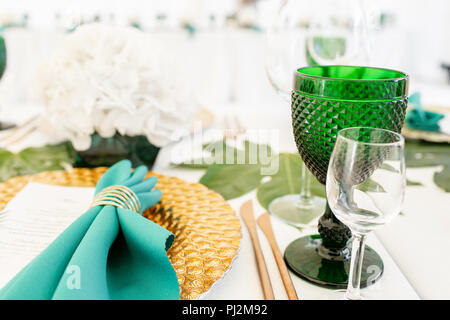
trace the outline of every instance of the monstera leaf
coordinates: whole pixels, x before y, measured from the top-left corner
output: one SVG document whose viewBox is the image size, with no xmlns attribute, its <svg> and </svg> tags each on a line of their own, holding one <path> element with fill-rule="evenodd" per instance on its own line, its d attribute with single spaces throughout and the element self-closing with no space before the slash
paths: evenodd
<svg viewBox="0 0 450 320">
<path fill-rule="evenodd" d="M 64 169 L 64 164 L 71 165 L 73 164 L 75 157 L 75 152 L 70 143 L 62 143 L 55 145 L 48 145 L 43 147 L 33 148 L 27 148 L 16 154 L 4 149 L 0 149 L 0 181 L 3 181 L 15 176 L 28 175 L 50 170 L 59 170 Z"/>
<path fill-rule="evenodd" d="M 273 199 L 288 194 L 299 194 L 301 186 L 301 169 L 302 161 L 299 155 L 287 153 L 274 154 L 268 145 L 260 144 L 255 144 L 248 141 L 244 142 L 242 148 L 229 146 L 223 140 L 202 146 L 204 150 L 209 152 L 211 156 L 177 165 L 186 168 L 206 169 L 205 174 L 201 177 L 200 182 L 209 188 L 219 193 L 227 200 L 239 197 L 253 190 L 257 189 L 257 197 L 262 206 L 266 208 Z M 311 194 L 325 197 L 325 187 L 312 177 L 311 186 Z"/>
<path fill-rule="evenodd" d="M 275 175 L 270 176 L 270 180 L 260 185 L 257 190 L 257 196 L 258 200 L 263 207 L 267 209 L 271 201 L 281 196 L 292 194 L 299 194 L 301 187 L 301 171 L 302 161 L 299 155 L 287 153 L 282 153 L 278 155 L 279 169 Z M 313 196 L 325 197 L 325 187 L 321 184 L 313 177 L 311 177 L 310 191 Z"/>
<path fill-rule="evenodd" d="M 263 207 L 267 208 L 270 202 L 275 198 L 289 194 L 299 194 L 301 186 L 301 169 L 302 161 L 299 155 L 288 153 L 274 154 L 267 145 L 256 145 L 248 141 L 244 142 L 242 148 L 228 146 L 224 140 L 202 146 L 205 151 L 209 151 L 209 155 L 203 159 L 182 163 L 177 166 L 187 168 L 206 169 L 205 174 L 200 178 L 200 183 L 217 192 L 228 200 L 236 198 L 256 189 L 258 200 Z M 420 167 L 444 165 L 442 171 L 436 173 L 434 177 L 435 183 L 444 190 L 450 192 L 450 149 L 448 145 L 407 142 L 406 147 L 406 162 L 408 167 Z M 252 163 L 249 150 L 261 150 L 262 147 L 270 151 L 265 154 L 270 156 L 270 162 L 278 164 L 274 172 L 268 173 L 263 170 L 268 164 L 267 157 L 253 157 Z M 386 192 L 378 182 L 368 179 L 357 187 L 361 190 L 372 192 Z M 325 187 L 311 176 L 311 194 L 316 196 L 325 197 Z M 389 171 L 397 171 L 397 169 L 385 163 L 380 168 Z M 420 182 L 407 180 L 407 186 L 422 186 Z M 228 156 L 228 163 L 226 159 L 226 152 Z M 239 165 L 239 158 L 242 163 Z"/>
<path fill-rule="evenodd" d="M 436 184 L 437 185 L 445 191 L 448 192 L 450 192 L 450 165 L 447 165 L 443 167 L 443 170 L 434 174 L 434 181 Z"/>
<path fill-rule="evenodd" d="M 414 168 L 421 167 L 442 166 L 442 169 L 434 174 L 433 179 L 436 185 L 443 190 L 450 193 L 450 144 L 423 142 L 413 142 L 409 141 L 406 143 L 405 154 L 407 168 L 408 167 Z"/>
<path fill-rule="evenodd" d="M 204 150 L 209 152 L 211 156 L 206 158 L 201 161 L 194 161 L 201 166 L 206 166 L 207 170 L 205 174 L 200 180 L 201 183 L 220 194 L 227 200 L 239 197 L 259 187 L 266 174 L 264 174 L 264 169 L 270 161 L 274 160 L 276 155 L 272 154 L 271 148 L 267 145 L 260 145 L 245 141 L 242 149 L 227 145 L 224 141 L 214 142 L 203 146 Z"/>
<path fill-rule="evenodd" d="M 204 176 L 200 180 L 199 182 L 222 195 L 227 200 L 236 198 L 245 194 L 257 188 L 261 184 L 261 180 L 265 177 L 260 174 L 260 169 L 258 165 L 242 164 L 244 165 L 233 165 L 213 165 L 209 167 Z"/>
</svg>

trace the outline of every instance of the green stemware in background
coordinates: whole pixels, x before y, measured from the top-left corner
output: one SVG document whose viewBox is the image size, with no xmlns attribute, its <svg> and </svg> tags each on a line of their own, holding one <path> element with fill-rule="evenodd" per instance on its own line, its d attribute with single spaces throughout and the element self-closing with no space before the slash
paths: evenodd
<svg viewBox="0 0 450 320">
<path fill-rule="evenodd" d="M 5 41 L 2 35 L 0 33 L 0 80 L 3 75 L 6 68 L 6 46 Z"/>
<path fill-rule="evenodd" d="M 298 66 L 354 64 L 367 65 L 369 57 L 368 12 L 372 13 L 373 9 L 365 0 L 282 0 L 277 10 L 273 12 L 273 17 L 267 27 L 265 49 L 265 67 L 268 79 L 271 84 L 280 96 L 290 102 L 290 96 L 292 89 L 292 73 Z M 268 207 L 270 213 L 288 224 L 307 229 L 316 229 L 317 221 L 325 208 L 325 199 L 311 192 L 310 183 L 312 176 L 302 162 L 302 174 L 298 179 L 300 194 L 291 194 L 278 197 L 271 202 Z"/>
<path fill-rule="evenodd" d="M 361 126 L 385 129 L 400 133 L 405 117 L 409 79 L 405 73 L 387 69 L 352 66 L 315 66 L 301 68 L 295 73 L 294 86 L 291 99 L 293 129 L 298 151 L 307 167 L 321 183 L 325 184 L 331 154 L 339 131 L 344 128 Z M 285 259 L 292 270 L 302 277 L 321 285 L 337 288 L 345 288 L 347 284 L 351 251 L 348 245 L 351 234 L 350 230 L 336 218 L 327 203 L 325 212 L 319 221 L 319 236 L 308 236 L 296 240 L 289 245 L 285 252 Z M 368 285 L 368 279 L 375 281 L 380 278 L 383 271 L 383 264 L 381 259 L 373 249 L 367 247 L 362 268 L 361 287 Z M 361 188 L 370 188 L 370 184 L 366 180 L 361 183 Z"/>
<path fill-rule="evenodd" d="M 0 32 L 0 79 L 1 79 L 6 69 L 7 57 L 6 45 L 5 40 L 2 34 Z M 8 122 L 1 122 L 0 120 L 0 131 L 3 130 L 9 129 L 15 126 L 12 124 Z M 2 109 L 1 111 L 2 106 L 0 104 L 0 116 Z"/>
</svg>

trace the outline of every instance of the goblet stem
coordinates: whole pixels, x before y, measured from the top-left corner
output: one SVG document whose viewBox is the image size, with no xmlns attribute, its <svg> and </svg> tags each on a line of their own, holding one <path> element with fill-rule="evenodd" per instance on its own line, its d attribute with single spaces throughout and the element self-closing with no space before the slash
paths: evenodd
<svg viewBox="0 0 450 320">
<path fill-rule="evenodd" d="M 312 204 L 311 201 L 310 185 L 310 181 L 307 168 L 305 164 L 303 162 L 302 164 L 302 175 L 301 180 L 300 201 L 299 205 L 302 207 L 309 206 Z"/>
<path fill-rule="evenodd" d="M 349 277 L 347 290 L 346 295 L 346 299 L 351 300 L 361 300 L 360 290 L 361 272 L 362 272 L 363 258 L 365 246 L 366 236 L 365 234 L 353 233 L 352 242 L 352 249 L 350 269 L 350 273 Z"/>
</svg>

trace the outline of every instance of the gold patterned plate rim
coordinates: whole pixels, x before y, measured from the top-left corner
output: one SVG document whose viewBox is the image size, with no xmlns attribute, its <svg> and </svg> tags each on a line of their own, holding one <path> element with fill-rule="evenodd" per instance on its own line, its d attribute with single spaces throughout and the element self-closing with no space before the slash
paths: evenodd
<svg viewBox="0 0 450 320">
<path fill-rule="evenodd" d="M 156 187 L 162 191 L 163 195 L 160 203 L 143 213 L 144 216 L 172 232 L 175 236 L 175 240 L 168 252 L 169 258 L 176 272 L 180 286 L 180 298 L 184 300 L 192 300 L 204 297 L 210 290 L 230 269 L 238 254 L 242 236 L 240 221 L 236 213 L 221 195 L 200 184 L 185 181 L 176 177 L 167 176 L 153 172 L 149 172 L 148 176 L 155 176 L 159 178 Z M 66 171 L 47 171 L 31 176 L 19 176 L 0 183 L 0 210 L 30 181 L 52 185 L 86 187 L 94 187 L 98 180 L 108 168 L 102 167 L 91 169 L 79 168 Z"/>
</svg>

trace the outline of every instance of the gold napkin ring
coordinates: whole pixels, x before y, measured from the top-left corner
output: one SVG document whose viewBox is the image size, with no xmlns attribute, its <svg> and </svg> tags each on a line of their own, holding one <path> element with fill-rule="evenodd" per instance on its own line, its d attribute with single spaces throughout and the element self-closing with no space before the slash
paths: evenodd
<svg viewBox="0 0 450 320">
<path fill-rule="evenodd" d="M 114 185 L 104 189 L 96 195 L 90 207 L 91 208 L 95 206 L 104 205 L 110 205 L 130 210 L 135 212 L 140 213 L 141 209 L 141 205 L 139 200 L 137 196 L 130 188 L 120 185 Z"/>
</svg>

